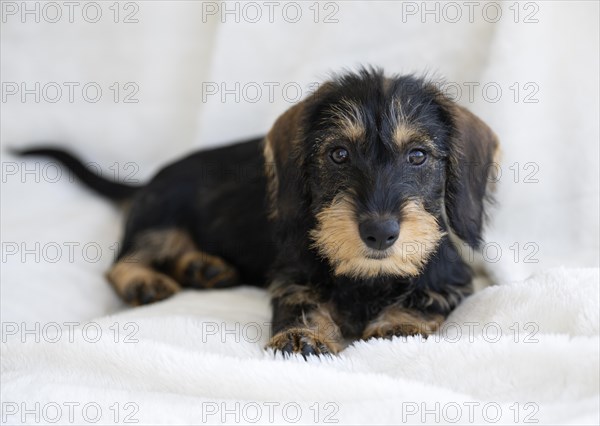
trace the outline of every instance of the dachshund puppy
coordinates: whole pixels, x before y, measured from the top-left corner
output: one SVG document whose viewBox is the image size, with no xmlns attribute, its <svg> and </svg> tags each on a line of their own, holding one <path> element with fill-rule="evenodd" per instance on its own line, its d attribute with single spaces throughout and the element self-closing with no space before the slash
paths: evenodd
<svg viewBox="0 0 600 426">
<path fill-rule="evenodd" d="M 350 340 L 433 333 L 463 298 L 471 293 L 472 272 L 449 237 L 451 232 L 475 249 L 481 243 L 485 201 L 489 194 L 490 172 L 498 150 L 497 138 L 484 122 L 446 97 L 433 83 L 413 76 L 385 77 L 380 70 L 366 69 L 337 76 L 280 116 L 265 138 L 195 153 L 164 168 L 146 186 L 134 187 L 105 180 L 87 170 L 81 162 L 64 151 L 43 147 L 20 152 L 25 155 L 48 155 L 65 163 L 87 186 L 116 201 L 130 200 L 121 252 L 107 276 L 119 296 L 134 306 L 164 299 L 182 288 L 224 288 L 240 283 L 256 285 L 269 284 L 273 309 L 272 336 L 267 346 L 283 353 L 336 354 Z"/>
</svg>

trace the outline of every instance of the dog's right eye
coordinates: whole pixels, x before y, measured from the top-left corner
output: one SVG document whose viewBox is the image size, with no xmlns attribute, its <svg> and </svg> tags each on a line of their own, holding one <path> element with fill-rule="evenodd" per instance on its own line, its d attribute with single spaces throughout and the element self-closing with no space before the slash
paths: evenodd
<svg viewBox="0 0 600 426">
<path fill-rule="evenodd" d="M 410 164 L 413 165 L 417 166 L 423 164 L 427 158 L 427 154 L 424 150 L 420 149 L 412 149 L 408 154 L 408 159 L 407 159 Z"/>
<path fill-rule="evenodd" d="M 347 162 L 349 158 L 349 154 L 347 150 L 344 148 L 338 147 L 333 149 L 330 153 L 330 159 L 337 164 L 341 164 Z"/>
</svg>

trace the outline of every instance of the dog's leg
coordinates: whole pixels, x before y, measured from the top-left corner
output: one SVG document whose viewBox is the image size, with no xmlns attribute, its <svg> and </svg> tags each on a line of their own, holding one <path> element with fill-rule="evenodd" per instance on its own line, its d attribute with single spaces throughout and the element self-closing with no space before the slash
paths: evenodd
<svg viewBox="0 0 600 426">
<path fill-rule="evenodd" d="M 436 332 L 444 320 L 461 301 L 473 291 L 470 285 L 458 286 L 446 285 L 443 290 L 436 291 L 428 289 L 416 290 L 405 299 L 387 307 L 373 320 L 367 324 L 362 336 L 364 340 L 376 337 L 389 338 L 393 336 L 402 336 L 421 335 L 425 337 Z"/>
<path fill-rule="evenodd" d="M 235 269 L 219 258 L 199 251 L 195 246 L 192 240 L 184 231 L 177 229 L 155 231 L 147 231 L 136 237 L 130 249 L 124 253 L 108 272 L 107 277 L 120 297 L 125 301 L 133 305 L 147 304 L 167 298 L 185 286 L 200 288 L 222 287 L 235 284 L 237 277 Z"/>
<path fill-rule="evenodd" d="M 273 311 L 272 336 L 267 346 L 285 354 L 298 353 L 305 357 L 309 355 L 334 354 L 342 350 L 342 334 L 339 327 L 335 322 L 332 316 L 332 307 L 327 304 L 321 304 L 316 296 L 308 287 L 294 284 L 283 286 L 271 286 Z"/>
<path fill-rule="evenodd" d="M 410 309 L 395 304 L 387 307 L 372 321 L 367 324 L 362 336 L 363 340 L 380 337 L 381 338 L 390 338 L 394 336 L 404 336 L 421 335 L 425 337 L 437 331 L 444 319 L 443 315 L 424 312 Z"/>
</svg>

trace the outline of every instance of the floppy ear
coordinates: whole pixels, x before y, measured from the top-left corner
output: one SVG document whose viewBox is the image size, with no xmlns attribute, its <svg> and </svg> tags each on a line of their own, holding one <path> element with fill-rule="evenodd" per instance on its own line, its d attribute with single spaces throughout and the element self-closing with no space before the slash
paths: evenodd
<svg viewBox="0 0 600 426">
<path fill-rule="evenodd" d="M 268 189 L 269 217 L 277 222 L 300 220 L 307 220 L 307 210 L 310 203 L 310 196 L 306 174 L 305 157 L 309 155 L 306 143 L 307 122 L 317 116 L 321 102 L 330 92 L 332 87 L 331 83 L 324 83 L 312 94 L 286 111 L 277 119 L 265 138 L 264 143 L 264 156 Z"/>
<path fill-rule="evenodd" d="M 455 133 L 452 143 L 447 176 L 445 200 L 446 212 L 450 226 L 457 235 L 475 249 L 481 243 L 483 222 L 485 217 L 484 202 L 493 188 L 491 184 L 495 179 L 499 150 L 499 144 L 496 136 L 490 128 L 480 119 L 464 107 L 452 104 L 451 108 L 455 129 Z"/>
<path fill-rule="evenodd" d="M 301 159 L 301 141 L 303 137 L 302 123 L 306 101 L 302 101 L 289 109 L 278 118 L 264 140 L 264 148 L 265 168 L 267 180 L 269 217 L 273 219 L 281 219 L 298 210 L 299 210 L 302 198 L 306 191 L 303 182 L 302 175 L 303 165 Z"/>
</svg>

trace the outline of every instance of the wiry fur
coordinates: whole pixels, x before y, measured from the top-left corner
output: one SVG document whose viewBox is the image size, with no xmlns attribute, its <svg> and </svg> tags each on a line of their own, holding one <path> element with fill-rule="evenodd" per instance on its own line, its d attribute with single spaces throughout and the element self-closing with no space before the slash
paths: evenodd
<svg viewBox="0 0 600 426">
<path fill-rule="evenodd" d="M 312 246 L 331 262 L 334 275 L 347 275 L 358 279 L 385 275 L 396 276 L 417 276 L 432 252 L 436 249 L 440 239 L 444 236 L 435 217 L 424 210 L 418 202 L 410 200 L 401 208 L 401 215 L 403 219 L 399 237 L 394 245 L 382 253 L 371 254 L 372 250 L 366 247 L 360 239 L 355 219 L 356 209 L 348 197 L 342 195 L 334 199 L 330 206 L 324 208 L 316 216 L 318 226 L 310 232 L 314 242 Z"/>
</svg>

